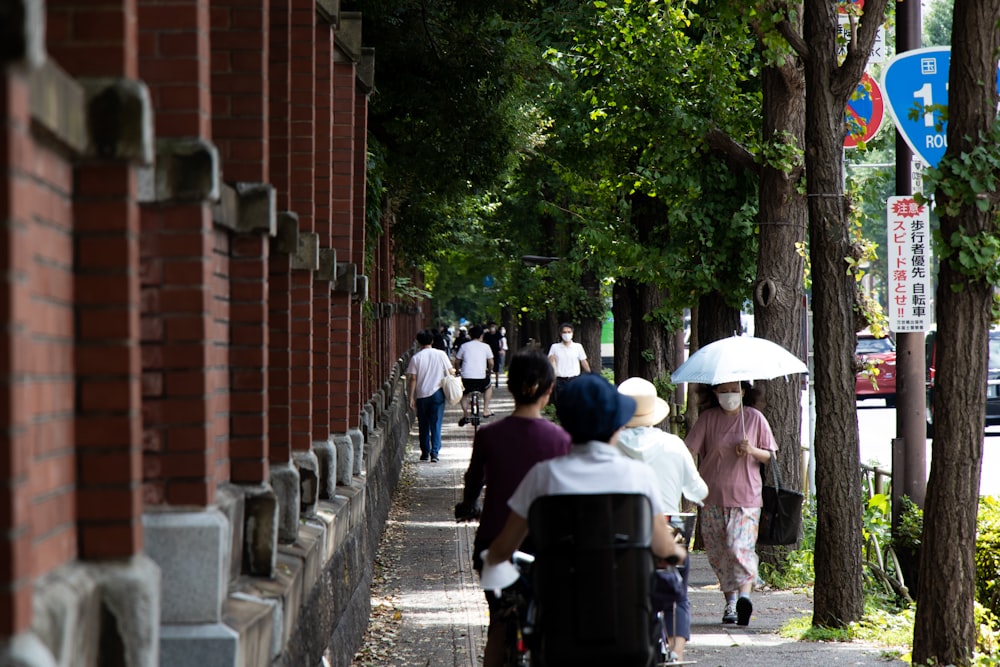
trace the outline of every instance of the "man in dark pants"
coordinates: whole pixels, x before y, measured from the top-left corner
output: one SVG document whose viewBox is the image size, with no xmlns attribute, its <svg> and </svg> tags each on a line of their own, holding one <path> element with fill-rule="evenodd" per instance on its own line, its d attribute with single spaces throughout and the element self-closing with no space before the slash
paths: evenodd
<svg viewBox="0 0 1000 667">
<path fill-rule="evenodd" d="M 560 341 L 551 345 L 548 356 L 556 371 L 556 388 L 553 394 L 553 402 L 558 407 L 560 390 L 572 379 L 579 376 L 581 372 L 589 373 L 590 369 L 584 349 L 582 345 L 573 341 L 573 326 L 569 323 L 563 323 L 560 327 Z"/>
<path fill-rule="evenodd" d="M 491 348 L 493 355 L 493 373 L 495 376 L 495 386 L 499 388 L 500 360 L 500 335 L 497 328 L 497 324 L 491 321 L 488 325 L 487 329 L 483 337 L 483 342 L 487 344 Z"/>
</svg>

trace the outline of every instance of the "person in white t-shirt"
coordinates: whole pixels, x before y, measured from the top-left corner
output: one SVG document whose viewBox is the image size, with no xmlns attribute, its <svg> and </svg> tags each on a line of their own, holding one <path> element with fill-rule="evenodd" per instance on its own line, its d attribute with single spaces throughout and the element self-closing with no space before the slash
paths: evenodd
<svg viewBox="0 0 1000 667">
<path fill-rule="evenodd" d="M 460 347 L 456 355 L 455 362 L 461 375 L 464 387 L 464 393 L 461 403 L 463 417 L 458 421 L 458 426 L 464 426 L 468 423 L 469 405 L 468 395 L 475 391 L 483 393 L 482 417 L 486 418 L 494 416 L 489 407 L 492 396 L 492 372 L 494 361 L 493 349 L 482 340 L 484 332 L 483 326 L 475 325 L 470 329 L 469 334 L 471 339 Z"/>
<path fill-rule="evenodd" d="M 666 520 L 657 482 L 652 469 L 645 463 L 625 457 L 615 445 L 620 431 L 636 410 L 636 400 L 619 393 L 607 380 L 597 374 L 586 374 L 566 386 L 564 400 L 556 407 L 559 421 L 572 438 L 573 446 L 569 454 L 538 463 L 532 467 L 508 501 L 511 511 L 503 528 L 484 554 L 484 563 L 493 566 L 509 559 L 528 533 L 528 513 L 532 502 L 540 496 L 574 494 L 641 493 L 649 499 L 652 510 L 652 551 L 656 556 L 684 561 L 687 552 L 677 541 Z"/>
<path fill-rule="evenodd" d="M 655 385 L 644 378 L 632 377 L 620 383 L 618 392 L 636 399 L 637 405 L 636 412 L 619 435 L 617 446 L 627 457 L 647 463 L 652 468 L 659 484 L 660 494 L 666 514 L 676 518 L 680 512 L 681 495 L 700 506 L 709 492 L 708 486 L 699 474 L 692 455 L 681 438 L 657 427 L 668 417 L 670 409 L 666 401 L 658 396 Z M 654 607 L 665 614 L 665 626 L 668 630 L 670 646 L 677 661 L 683 661 L 686 643 L 690 638 L 690 601 L 688 595 L 689 570 L 686 563 L 676 573 L 668 568 L 657 572 L 657 577 L 654 581 Z"/>
<path fill-rule="evenodd" d="M 434 339 L 434 332 L 428 329 L 418 332 L 416 339 L 421 349 L 411 357 L 407 369 L 408 391 L 410 408 L 416 412 L 418 421 L 421 461 L 438 462 L 442 441 L 441 434 L 445 404 L 445 397 L 440 384 L 445 375 L 453 372 L 453 367 L 447 353 L 433 347 Z"/>
<path fill-rule="evenodd" d="M 569 323 L 563 323 L 560 327 L 560 342 L 554 343 L 550 346 L 548 356 L 556 371 L 556 388 L 553 394 L 553 402 L 558 407 L 558 396 L 561 389 L 565 387 L 568 382 L 581 375 L 581 371 L 589 374 L 590 368 L 585 351 L 582 345 L 573 341 L 573 326 Z"/>
</svg>

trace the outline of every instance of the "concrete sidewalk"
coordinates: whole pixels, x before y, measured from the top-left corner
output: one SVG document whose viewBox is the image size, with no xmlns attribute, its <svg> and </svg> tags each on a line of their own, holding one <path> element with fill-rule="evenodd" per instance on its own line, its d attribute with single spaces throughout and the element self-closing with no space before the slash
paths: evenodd
<svg viewBox="0 0 1000 667">
<path fill-rule="evenodd" d="M 392 642 L 393 648 L 382 664 L 403 666 L 466 667 L 481 665 L 488 611 L 471 564 L 471 547 L 476 525 L 454 523 L 453 506 L 460 500 L 474 432 L 472 426 L 458 427 L 459 408 L 446 409 L 440 463 L 419 462 L 415 423 L 402 482 L 391 521 L 395 522 L 383 547 L 396 553 L 390 576 L 395 577 L 393 608 L 398 622 Z M 777 631 L 787 620 L 811 614 L 812 604 L 807 594 L 781 591 L 758 592 L 753 596 L 754 613 L 749 627 L 722 626 L 723 600 L 713 573 L 703 552 L 692 552 L 690 581 L 692 609 L 692 636 L 685 657 L 704 667 L 752 667 L 822 665 L 907 665 L 901 660 L 882 657 L 893 650 L 868 644 L 799 642 L 778 636 Z M 514 405 L 501 377 L 501 387 L 494 390 L 492 422 L 510 413 Z"/>
</svg>

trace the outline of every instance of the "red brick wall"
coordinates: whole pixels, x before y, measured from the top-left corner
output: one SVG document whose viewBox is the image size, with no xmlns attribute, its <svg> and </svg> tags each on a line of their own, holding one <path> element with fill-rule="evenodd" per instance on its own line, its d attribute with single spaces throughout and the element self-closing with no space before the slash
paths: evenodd
<svg viewBox="0 0 1000 667">
<path fill-rule="evenodd" d="M 75 480 L 75 461 L 72 450 L 73 410 L 73 349 L 71 205 L 69 199 L 72 171 L 64 159 L 31 140 L 27 82 L 21 74 L 5 68 L 0 81 L 0 106 L 6 120 L 0 131 L 0 249 L 0 315 L 5 325 L 0 331 L 0 418 L 5 426 L 0 432 L 0 497 L 0 636 L 22 631 L 30 625 L 32 579 L 75 557 L 76 549 L 72 491 Z"/>
<path fill-rule="evenodd" d="M 211 54 L 212 132 L 222 160 L 224 179 L 229 182 L 267 182 L 269 174 L 269 56 L 270 36 L 266 1 L 254 7 L 242 0 L 212 0 Z"/>
<path fill-rule="evenodd" d="M 222 423 L 222 413 L 228 409 L 223 328 L 228 295 L 218 298 L 216 292 L 226 282 L 219 275 L 228 272 L 221 259 L 219 233 L 213 230 L 209 203 L 169 203 L 143 205 L 141 213 L 141 249 L 143 301 L 142 319 L 144 392 L 143 399 L 145 501 L 152 504 L 205 505 L 213 503 L 216 484 L 226 471 L 226 452 L 219 448 L 227 437 L 228 425 Z M 140 76 L 150 86 L 157 136 L 211 139 L 209 19 L 207 2 L 146 0 L 139 6 Z"/>
<path fill-rule="evenodd" d="M 335 58 L 333 68 L 334 95 L 333 116 L 333 153 L 332 202 L 333 242 L 340 262 L 354 262 L 353 207 L 354 187 L 353 172 L 354 164 L 352 152 L 354 146 L 353 123 L 354 119 L 355 65 L 342 56 Z M 334 295 L 331 341 L 331 375 L 333 382 L 331 397 L 331 420 L 335 431 L 342 433 L 357 425 L 357 402 L 349 384 L 358 380 L 361 355 L 355 324 L 357 317 L 356 307 L 352 305 L 351 294 L 339 292 Z M 359 274 L 363 269 L 363 264 L 358 266 Z"/>
<path fill-rule="evenodd" d="M 366 273 L 365 256 L 366 229 L 365 222 L 367 147 L 367 97 L 362 94 L 355 94 L 353 99 L 354 107 L 352 131 L 352 156 L 353 164 L 352 207 L 351 214 L 353 230 L 353 245 L 352 260 L 358 267 L 359 274 Z M 362 346 L 368 338 L 370 322 L 362 316 L 363 308 L 360 302 L 354 307 L 352 322 L 352 345 L 358 359 L 371 359 Z M 353 385 L 350 402 L 355 420 L 359 414 L 360 406 L 372 395 L 374 388 L 369 371 L 373 369 L 359 366 L 358 381 Z M 372 286 L 372 276 L 368 275 L 369 291 Z"/>
<path fill-rule="evenodd" d="M 212 125 L 214 140 L 219 151 L 224 179 L 228 182 L 266 183 L 270 177 L 269 114 L 269 59 L 270 37 L 266 2 L 254 7 L 240 0 L 219 0 L 212 3 Z M 232 482 L 254 484 L 267 481 L 269 476 L 267 406 L 268 372 L 268 273 L 270 245 L 266 232 L 233 235 L 228 253 L 230 312 L 229 332 L 230 437 L 229 448 Z"/>
<path fill-rule="evenodd" d="M 291 78 L 290 109 L 290 208 L 298 214 L 300 233 L 312 233 L 314 229 L 314 188 L 313 171 L 315 164 L 315 121 L 314 117 L 316 13 L 315 0 L 291 0 L 290 66 Z M 292 449 L 307 452 L 312 446 L 312 388 L 313 272 L 305 270 L 294 270 L 291 279 L 291 407 Z"/>
<path fill-rule="evenodd" d="M 112 163 L 85 161 L 78 164 L 75 175 L 74 223 L 76 262 L 75 294 L 78 326 L 74 368 L 79 399 L 74 434 L 76 441 L 78 551 L 85 558 L 123 558 L 142 550 L 139 471 L 141 458 L 139 410 L 140 398 L 138 335 L 138 216 L 134 167 L 124 162 Z M 47 47 L 51 56 L 72 76 L 136 78 L 137 68 L 136 2 L 126 1 L 91 8 L 69 0 L 53 0 L 47 3 Z"/>
<path fill-rule="evenodd" d="M 318 235 L 320 248 L 331 249 L 331 211 L 330 200 L 331 160 L 331 125 L 332 91 L 331 73 L 333 40 L 333 29 L 328 23 L 320 23 L 316 29 L 315 52 L 315 159 L 313 174 L 315 231 Z M 314 281 L 312 343 L 313 347 L 312 380 L 313 389 L 312 428 L 314 441 L 328 440 L 330 432 L 330 307 L 331 301 L 330 280 Z"/>
<path fill-rule="evenodd" d="M 270 463 L 287 463 L 292 447 L 306 451 L 314 441 L 356 426 L 360 406 L 382 382 L 415 333 L 416 316 L 402 313 L 368 328 L 360 306 L 309 271 L 290 269 L 290 255 L 265 233 L 238 234 L 213 224 L 211 202 L 138 202 L 138 164 L 73 155 L 52 136 L 31 129 L 26 68 L 5 65 L 0 86 L 0 370 L 0 639 L 30 628 L 34 580 L 75 559 L 125 558 L 141 551 L 144 503 L 203 507 L 213 502 L 217 485 L 229 482 L 255 484 L 268 479 Z M 156 138 L 198 138 L 219 148 L 223 180 L 273 184 L 278 210 L 298 213 L 300 231 L 317 233 L 322 248 L 336 248 L 339 262 L 351 262 L 364 274 L 365 98 L 356 87 L 354 64 L 335 52 L 330 25 L 318 25 L 314 0 L 141 0 L 110 0 L 100 3 L 47 0 L 46 31 L 50 57 L 72 77 L 140 78 L 150 89 Z M 383 236 L 370 277 L 372 300 L 393 301 L 391 240 Z"/>
<path fill-rule="evenodd" d="M 286 463 L 290 461 L 291 439 L 291 318 L 291 283 L 289 254 L 272 252 L 269 262 L 268 307 L 269 349 L 268 402 L 268 423 L 269 459 L 271 463 Z M 269 50 L 269 170 L 269 180 L 276 189 L 277 211 L 290 211 L 289 185 L 290 181 L 290 117 L 288 111 L 290 91 L 291 0 L 271 0 Z"/>
</svg>

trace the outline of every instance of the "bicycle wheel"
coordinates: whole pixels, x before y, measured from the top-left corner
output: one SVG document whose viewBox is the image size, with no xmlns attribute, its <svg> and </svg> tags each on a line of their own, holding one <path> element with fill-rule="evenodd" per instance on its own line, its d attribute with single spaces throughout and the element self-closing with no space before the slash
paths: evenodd
<svg viewBox="0 0 1000 667">
<path fill-rule="evenodd" d="M 481 410 L 480 403 L 482 394 L 478 391 L 473 391 L 470 395 L 470 421 L 474 427 L 476 431 L 481 422 Z"/>
</svg>

